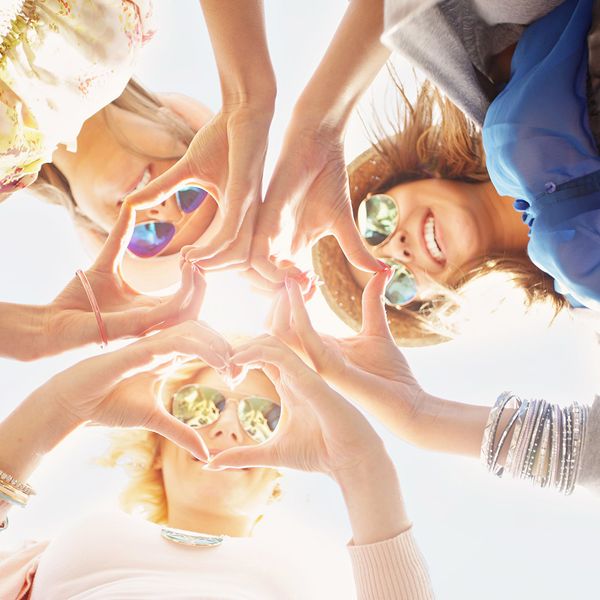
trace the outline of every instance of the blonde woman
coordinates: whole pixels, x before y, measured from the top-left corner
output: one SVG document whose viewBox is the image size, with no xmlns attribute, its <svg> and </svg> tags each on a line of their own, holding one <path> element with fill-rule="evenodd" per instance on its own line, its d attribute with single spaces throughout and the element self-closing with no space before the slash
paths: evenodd
<svg viewBox="0 0 600 600">
<path fill-rule="evenodd" d="M 45 453 L 72 429 L 88 419 L 114 426 L 143 425 L 160 433 L 166 431 L 141 415 L 148 411 L 167 423 L 178 420 L 177 433 L 169 435 L 180 447 L 158 435 L 135 432 L 120 437 L 107 461 L 128 465 L 132 479 L 125 498 L 128 509 L 141 509 L 149 523 L 122 514 L 86 519 L 48 543 L 27 548 L 1 564 L 5 576 L 0 587 L 3 598 L 40 598 L 113 595 L 152 598 L 307 598 L 333 597 L 336 583 L 311 580 L 310 557 L 303 557 L 304 564 L 288 560 L 285 553 L 250 535 L 276 489 L 279 474 L 272 467 L 285 467 L 326 474 L 340 486 L 354 535 L 349 547 L 358 598 L 385 600 L 432 598 L 432 593 L 425 565 L 411 533 L 394 467 L 375 431 L 355 408 L 330 388 L 283 343 L 266 335 L 240 347 L 233 353 L 213 334 L 178 328 L 185 337 L 170 344 L 173 351 L 208 359 L 211 366 L 198 361 L 179 367 L 163 380 L 157 395 L 157 375 L 148 372 L 115 383 L 93 367 L 112 367 L 123 376 L 129 366 L 140 368 L 148 362 L 126 360 L 145 347 L 164 361 L 165 351 L 150 347 L 153 339 L 162 338 L 164 347 L 167 331 L 117 352 L 77 365 L 28 398 L 0 427 L 7 432 L 21 430 L 20 453 L 10 436 L 2 447 L 0 467 L 21 481 L 34 468 L 33 452 Z M 259 368 L 239 377 L 233 390 L 213 368 L 225 365 L 231 368 Z M 29 420 L 30 411 L 39 411 L 40 402 L 47 406 L 42 419 Z M 208 465 L 202 461 L 201 438 L 210 454 Z M 94 538 L 88 552 L 81 554 L 81 544 Z M 54 426 L 49 429 L 46 414 Z"/>
</svg>

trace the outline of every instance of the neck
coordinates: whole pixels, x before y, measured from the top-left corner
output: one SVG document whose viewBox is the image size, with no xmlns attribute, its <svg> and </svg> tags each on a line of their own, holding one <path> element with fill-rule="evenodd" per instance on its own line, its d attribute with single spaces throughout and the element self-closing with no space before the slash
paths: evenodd
<svg viewBox="0 0 600 600">
<path fill-rule="evenodd" d="M 521 214 L 512 207 L 513 199 L 507 196 L 499 196 L 491 182 L 474 186 L 477 198 L 488 221 L 488 231 L 491 232 L 490 247 L 490 252 L 522 252 L 526 251 L 529 238 L 529 228 L 522 221 Z"/>
<path fill-rule="evenodd" d="M 226 535 L 232 537 L 249 537 L 257 520 L 255 516 L 236 514 L 218 514 L 207 512 L 192 506 L 179 506 L 170 504 L 168 508 L 167 524 L 171 527 L 213 535 Z"/>
</svg>

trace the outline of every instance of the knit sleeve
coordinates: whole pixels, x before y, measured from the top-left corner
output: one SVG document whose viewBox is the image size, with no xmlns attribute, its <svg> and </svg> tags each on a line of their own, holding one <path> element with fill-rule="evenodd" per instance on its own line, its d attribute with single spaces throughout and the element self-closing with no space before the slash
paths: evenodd
<svg viewBox="0 0 600 600">
<path fill-rule="evenodd" d="M 356 546 L 351 542 L 348 546 L 353 569 L 358 600 L 430 600 L 434 598 L 433 590 L 424 558 L 421 553 L 412 534 L 412 528 L 395 537 L 384 541 L 366 545 Z"/>
</svg>

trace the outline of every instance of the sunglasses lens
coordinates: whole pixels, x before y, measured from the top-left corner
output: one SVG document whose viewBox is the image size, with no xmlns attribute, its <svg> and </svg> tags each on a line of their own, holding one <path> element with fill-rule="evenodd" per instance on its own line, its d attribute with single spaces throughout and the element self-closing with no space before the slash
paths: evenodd
<svg viewBox="0 0 600 600">
<path fill-rule="evenodd" d="M 266 398 L 254 397 L 242 399 L 238 406 L 238 414 L 240 422 L 248 435 L 256 442 L 261 443 L 270 438 L 275 430 L 279 421 L 281 413 L 281 407 L 277 404 Z"/>
<path fill-rule="evenodd" d="M 197 209 L 202 203 L 208 194 L 206 191 L 201 188 L 193 186 L 189 186 L 177 191 L 176 195 L 179 206 L 184 213 L 190 213 Z"/>
<path fill-rule="evenodd" d="M 172 223 L 160 222 L 151 222 L 140 224 L 135 226 L 128 248 L 134 255 L 143 258 L 148 258 L 156 255 L 162 251 L 168 244 L 174 236 L 175 232 L 175 227 Z"/>
<path fill-rule="evenodd" d="M 224 408 L 225 402 L 225 398 L 221 392 L 201 386 L 191 384 L 181 388 L 173 395 L 172 406 L 172 415 L 184 423 L 192 427 L 202 427 L 214 423 L 219 417 L 220 413 Z"/>
<path fill-rule="evenodd" d="M 361 203 L 358 210 L 358 229 L 365 240 L 369 245 L 376 246 L 380 244 L 394 232 L 396 228 L 398 219 L 398 210 L 395 202 L 390 196 L 383 194 L 378 194 L 372 196 Z"/>
<path fill-rule="evenodd" d="M 407 304 L 412 301 L 416 297 L 418 289 L 416 280 L 412 272 L 402 263 L 394 262 L 388 262 L 393 269 L 393 275 L 391 279 L 388 283 L 385 290 L 385 300 L 386 304 L 397 307 Z"/>
</svg>

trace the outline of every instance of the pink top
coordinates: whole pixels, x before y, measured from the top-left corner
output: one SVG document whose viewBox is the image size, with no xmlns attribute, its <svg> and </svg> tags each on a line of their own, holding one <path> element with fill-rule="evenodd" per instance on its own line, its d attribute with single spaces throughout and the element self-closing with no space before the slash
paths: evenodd
<svg viewBox="0 0 600 600">
<path fill-rule="evenodd" d="M 210 548 L 196 548 L 178 545 L 163 539 L 156 525 L 121 513 L 112 513 L 87 517 L 46 545 L 42 543 L 30 545 L 0 562 L 0 599 L 5 600 L 29 600 L 99 599 L 116 598 L 123 600 L 134 598 L 175 600 L 194 598 L 200 600 L 311 600 L 339 597 L 340 583 L 327 576 L 327 565 L 313 565 L 314 557 L 302 556 L 300 562 L 289 552 L 257 538 L 227 538 L 221 546 Z M 366 546 L 349 546 L 359 600 L 422 600 L 434 598 L 424 561 L 409 530 L 390 540 Z"/>
</svg>

